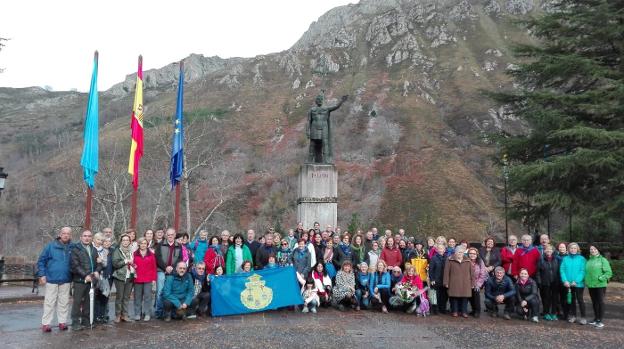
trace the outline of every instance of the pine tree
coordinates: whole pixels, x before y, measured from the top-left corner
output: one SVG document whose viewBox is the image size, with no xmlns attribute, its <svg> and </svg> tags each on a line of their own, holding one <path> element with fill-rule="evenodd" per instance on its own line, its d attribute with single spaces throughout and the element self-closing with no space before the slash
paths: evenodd
<svg viewBox="0 0 624 349">
<path fill-rule="evenodd" d="M 520 63 L 508 71 L 519 87 L 514 91 L 491 94 L 495 100 L 506 106 L 511 113 L 524 119 L 530 127 L 530 133 L 521 135 L 507 135 L 498 139 L 509 160 L 509 190 L 521 203 L 519 207 L 529 221 L 536 221 L 553 209 L 585 218 L 602 226 L 615 219 L 619 224 L 624 238 L 624 61 L 624 0 L 561 0 L 554 5 L 554 11 L 526 22 L 527 27 L 539 41 L 539 45 L 518 45 L 513 49 Z"/>
</svg>

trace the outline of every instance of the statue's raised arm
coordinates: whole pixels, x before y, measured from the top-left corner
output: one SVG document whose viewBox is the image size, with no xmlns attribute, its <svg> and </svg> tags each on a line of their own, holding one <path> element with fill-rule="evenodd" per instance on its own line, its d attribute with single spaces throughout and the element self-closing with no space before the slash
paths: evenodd
<svg viewBox="0 0 624 349">
<path fill-rule="evenodd" d="M 343 95 L 341 98 L 341 99 L 338 104 L 333 107 L 329 107 L 328 110 L 330 112 L 337 110 L 346 100 L 347 102 L 347 100 L 349 96 L 347 95 Z"/>
</svg>

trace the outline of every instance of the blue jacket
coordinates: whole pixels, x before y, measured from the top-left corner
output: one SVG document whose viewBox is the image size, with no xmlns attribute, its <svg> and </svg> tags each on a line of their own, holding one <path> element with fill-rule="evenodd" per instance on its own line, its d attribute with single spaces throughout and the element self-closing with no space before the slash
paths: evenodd
<svg viewBox="0 0 624 349">
<path fill-rule="evenodd" d="M 573 255 L 569 254 L 563 257 L 560 267 L 560 274 L 562 283 L 569 282 L 569 283 L 576 282 L 576 287 L 583 288 L 584 286 L 586 259 L 582 255 L 578 254 Z"/>
<path fill-rule="evenodd" d="M 37 277 L 45 276 L 48 283 L 57 284 L 62 284 L 71 282 L 72 276 L 70 268 L 71 260 L 71 250 L 72 246 L 71 241 L 64 245 L 58 237 L 57 239 L 47 244 L 39 257 L 37 265 L 38 269 L 37 273 Z"/>
<path fill-rule="evenodd" d="M 194 261 L 199 262 L 204 261 L 204 259 L 205 253 L 208 247 L 208 241 L 206 240 L 199 240 L 198 236 L 194 241 L 189 244 L 194 255 L 193 258 Z"/>
<path fill-rule="evenodd" d="M 370 274 L 369 281 L 369 285 L 370 295 L 374 294 L 374 290 L 376 286 L 379 290 L 384 289 L 390 290 L 390 285 L 391 281 L 390 274 L 391 273 L 385 272 L 381 275 L 381 279 L 379 279 L 378 274 L 378 272 L 374 272 Z"/>
<path fill-rule="evenodd" d="M 164 300 L 170 301 L 176 308 L 180 307 L 182 303 L 186 304 L 190 306 L 194 295 L 194 283 L 190 273 L 185 273 L 181 278 L 175 271 L 174 274 L 168 275 L 166 277 L 162 295 Z"/>
<path fill-rule="evenodd" d="M 487 281 L 485 285 L 485 298 L 490 301 L 494 302 L 496 297 L 500 295 L 504 295 L 505 299 L 508 299 L 515 296 L 516 290 L 513 283 L 509 277 L 505 275 L 503 278 L 502 282 L 498 283 L 495 277 L 490 277 Z"/>
</svg>

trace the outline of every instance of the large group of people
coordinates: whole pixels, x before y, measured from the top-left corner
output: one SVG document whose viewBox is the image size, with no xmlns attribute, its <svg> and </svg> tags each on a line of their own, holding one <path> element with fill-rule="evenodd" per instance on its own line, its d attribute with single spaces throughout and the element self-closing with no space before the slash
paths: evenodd
<svg viewBox="0 0 624 349">
<path fill-rule="evenodd" d="M 534 322 L 560 320 L 587 325 L 583 293 L 587 287 L 593 306 L 593 326 L 603 328 L 605 290 L 612 273 L 609 263 L 594 246 L 589 246 L 589 259 L 584 258 L 577 242 L 552 244 L 548 235 L 542 235 L 534 246 L 531 235 L 522 235 L 520 245 L 516 236 L 509 236 L 506 247 L 498 248 L 494 237 L 488 237 L 477 247 L 451 237 L 428 237 L 422 241 L 407 236 L 403 228 L 394 235 L 389 229 L 380 234 L 376 228 L 351 234 L 328 226 L 323 230 L 317 222 L 309 231 L 300 223 L 283 235 L 271 228 L 257 238 L 254 230 L 232 235 L 226 229 L 215 237 L 202 230 L 193 239 L 187 234 L 177 234 L 174 229 L 147 231 L 139 239 L 135 229 L 128 229 L 115 240 L 112 229 L 106 228 L 94 235 L 88 230 L 81 231 L 80 242 L 71 243 L 72 228 L 65 227 L 60 230 L 57 238 L 44 247 L 38 261 L 39 282 L 46 285 L 42 327 L 43 332 L 51 332 L 51 325 L 56 309 L 59 331 L 68 329 L 69 295 L 73 283 L 72 329 L 77 331 L 96 324 L 110 322 L 108 306 L 111 289 L 115 289 L 114 323 L 151 320 L 154 316 L 165 321 L 208 316 L 211 304 L 210 283 L 217 277 L 269 268 L 293 267 L 304 304 L 294 307 L 296 311 L 315 313 L 324 307 L 334 307 L 342 311 L 353 310 L 403 311 L 421 316 L 448 314 L 456 318 L 480 317 L 482 298 L 488 315 L 509 320 L 514 316 Z M 90 314 L 89 294 L 92 288 L 95 294 L 94 314 Z M 129 312 L 129 304 L 133 294 L 133 317 Z"/>
</svg>

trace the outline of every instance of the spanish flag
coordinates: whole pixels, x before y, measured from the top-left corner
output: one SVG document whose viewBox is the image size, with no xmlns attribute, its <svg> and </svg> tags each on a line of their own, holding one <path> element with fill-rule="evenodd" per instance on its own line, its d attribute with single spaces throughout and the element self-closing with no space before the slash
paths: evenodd
<svg viewBox="0 0 624 349">
<path fill-rule="evenodd" d="M 141 158 L 143 155 L 143 102 L 142 93 L 143 89 L 142 56 L 139 57 L 137 77 L 135 95 L 131 118 L 131 136 L 132 140 L 129 161 L 128 172 L 132 177 L 132 182 L 134 190 L 137 190 L 139 182 L 139 167 Z"/>
</svg>

